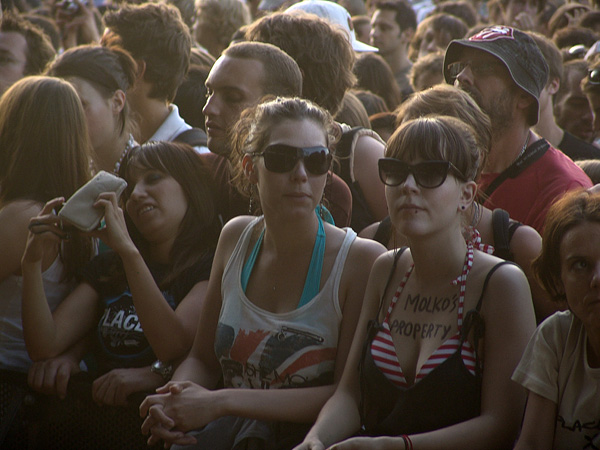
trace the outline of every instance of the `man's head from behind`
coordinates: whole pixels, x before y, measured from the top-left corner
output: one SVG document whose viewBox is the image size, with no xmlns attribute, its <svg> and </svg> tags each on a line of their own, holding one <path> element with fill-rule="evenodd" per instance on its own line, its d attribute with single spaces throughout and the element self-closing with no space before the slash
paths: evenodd
<svg viewBox="0 0 600 450">
<path fill-rule="evenodd" d="M 335 28 L 327 22 L 312 14 L 308 14 L 302 11 L 275 13 L 257 20 L 246 29 L 245 38 L 250 41 L 266 42 L 275 45 L 295 59 L 303 74 L 303 97 L 312 101 L 328 111 L 333 117 L 339 111 L 345 92 L 355 84 L 356 79 L 352 71 L 355 56 L 351 46 L 344 32 Z"/>
<path fill-rule="evenodd" d="M 241 42 L 227 48 L 213 66 L 206 81 L 208 92 L 208 99 L 203 111 L 206 119 L 206 128 L 209 149 L 214 153 L 228 156 L 231 150 L 229 143 L 228 134 L 239 118 L 243 110 L 258 103 L 263 96 L 268 95 L 287 97 L 296 97 L 302 95 L 302 74 L 296 62 L 282 50 L 272 45 L 258 42 Z"/>
<path fill-rule="evenodd" d="M 143 73 L 143 79 L 152 85 L 148 97 L 170 102 L 174 98 L 176 91 L 188 71 L 192 40 L 188 28 L 182 20 L 179 12 L 175 7 L 162 4 L 149 3 L 141 5 L 131 6 L 127 5 L 116 11 L 107 13 L 104 17 L 107 30 L 102 39 L 103 45 L 109 46 L 114 44 L 122 47 L 134 57 Z"/>
<path fill-rule="evenodd" d="M 41 74 L 46 66 L 55 56 L 55 52 L 48 37 L 36 26 L 15 14 L 7 13 L 2 18 L 0 29 L 0 71 L 0 95 L 14 83 L 25 76 Z"/>
<path fill-rule="evenodd" d="M 505 124 L 498 121 L 511 121 L 514 101 L 524 110 L 524 117 L 529 127 L 537 123 L 539 111 L 539 97 L 548 80 L 548 66 L 541 52 L 531 37 L 517 29 L 504 26 L 492 26 L 484 29 L 470 38 L 452 41 L 446 51 L 444 63 L 444 77 L 446 82 L 454 84 L 470 93 L 485 112 L 489 114 L 495 131 Z"/>
</svg>

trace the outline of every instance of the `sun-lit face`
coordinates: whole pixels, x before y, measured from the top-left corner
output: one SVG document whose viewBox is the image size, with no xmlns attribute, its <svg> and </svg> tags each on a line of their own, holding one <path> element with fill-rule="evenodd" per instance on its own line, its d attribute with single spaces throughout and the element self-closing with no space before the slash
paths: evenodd
<svg viewBox="0 0 600 450">
<path fill-rule="evenodd" d="M 188 200 L 180 184 L 172 177 L 160 171 L 153 169 L 144 168 L 140 170 L 133 170 L 128 180 L 128 190 L 129 196 L 126 203 L 126 211 L 137 228 L 148 242 L 157 244 L 169 240 L 173 241 L 177 234 L 181 223 L 188 209 Z"/>
<path fill-rule="evenodd" d="M 569 308 L 583 323 L 585 327 L 598 329 L 600 325 L 600 224 L 595 222 L 585 222 L 569 230 L 564 236 L 560 245 L 561 272 L 560 279 L 567 301 Z"/>
<path fill-rule="evenodd" d="M 308 171 L 303 160 L 299 160 L 291 171 L 283 173 L 278 173 L 270 171 L 266 168 L 263 157 L 252 157 L 254 174 L 262 209 L 266 213 L 270 211 L 290 217 L 294 215 L 311 213 L 319 203 L 322 198 L 327 176 L 326 174 L 316 175 Z M 322 126 L 309 119 L 285 120 L 272 127 L 269 140 L 265 147 L 274 144 L 283 144 L 304 148 L 320 146 L 327 146 L 326 134 Z"/>
<path fill-rule="evenodd" d="M 206 131 L 208 139 L 208 147 L 211 152 L 226 156 L 230 153 L 231 149 L 228 138 L 228 133 L 238 120 L 243 110 L 258 103 L 264 92 L 263 88 L 264 74 L 263 64 L 257 60 L 222 56 L 214 64 L 206 81 L 208 96 L 203 112 L 206 123 Z"/>
<path fill-rule="evenodd" d="M 392 53 L 400 46 L 404 45 L 404 43 L 401 30 L 395 19 L 396 12 L 389 10 L 381 10 L 377 9 L 373 15 L 371 23 L 370 44 L 378 48 L 381 55 Z"/>
</svg>

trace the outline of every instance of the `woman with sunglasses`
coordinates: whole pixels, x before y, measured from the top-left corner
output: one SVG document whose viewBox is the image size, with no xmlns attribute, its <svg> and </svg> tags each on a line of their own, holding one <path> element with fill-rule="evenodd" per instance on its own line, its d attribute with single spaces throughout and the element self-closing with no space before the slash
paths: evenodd
<svg viewBox="0 0 600 450">
<path fill-rule="evenodd" d="M 349 439 L 333 446 L 337 449 L 490 449 L 510 448 L 517 435 L 524 406 L 524 393 L 509 379 L 536 324 L 526 277 L 517 266 L 475 249 L 462 235 L 466 212 L 474 200 L 476 189 L 474 179 L 479 163 L 479 150 L 471 128 L 455 118 L 438 116 L 413 120 L 402 125 L 390 138 L 386 155 L 379 163 L 381 180 L 386 184 L 386 197 L 393 225 L 410 241 L 410 250 L 389 252 L 379 258 L 373 267 L 358 328 L 341 382 L 299 449 L 320 450 L 360 432 L 362 436 Z"/>
<path fill-rule="evenodd" d="M 385 249 L 377 243 L 357 238 L 351 229 L 339 229 L 324 222 L 315 210 L 321 201 L 331 162 L 334 124 L 329 113 L 307 100 L 278 98 L 246 111 L 234 129 L 234 148 L 240 157 L 237 168 L 239 188 L 260 203 L 263 217 L 241 216 L 228 222 L 220 236 L 206 299 L 192 350 L 176 371 L 171 382 L 158 390 L 158 395 L 148 397 L 141 406 L 142 416 L 149 414 L 142 428 L 145 433 L 151 432 L 150 444 L 162 439 L 169 443 L 190 445 L 194 448 L 226 449 L 237 448 L 291 448 L 300 441 L 339 381 L 355 330 L 371 264 Z M 214 390 L 222 377 L 224 389 Z M 183 434 L 202 427 L 199 432 Z"/>
</svg>

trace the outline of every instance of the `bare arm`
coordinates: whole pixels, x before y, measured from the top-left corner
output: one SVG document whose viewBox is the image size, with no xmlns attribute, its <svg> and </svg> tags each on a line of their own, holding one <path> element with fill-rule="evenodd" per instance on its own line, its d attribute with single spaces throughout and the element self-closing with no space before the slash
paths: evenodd
<svg viewBox="0 0 600 450">
<path fill-rule="evenodd" d="M 514 256 L 515 261 L 523 270 L 528 280 L 530 286 L 537 322 L 538 323 L 558 310 L 560 305 L 550 299 L 549 295 L 543 288 L 535 276 L 531 266 L 532 261 L 540 254 L 542 245 L 542 238 L 536 230 L 526 225 L 522 225 L 516 230 L 510 243 L 510 249 Z"/>
<path fill-rule="evenodd" d="M 527 403 L 521 434 L 514 450 L 544 450 L 552 448 L 556 422 L 557 404 L 548 399 L 530 391 L 528 392 Z"/>
<path fill-rule="evenodd" d="M 354 154 L 354 175 L 359 184 L 375 220 L 380 221 L 388 215 L 387 205 L 385 197 L 385 188 L 378 175 L 378 160 L 384 156 L 385 147 L 383 143 L 370 136 L 361 136 L 357 141 Z"/>
</svg>

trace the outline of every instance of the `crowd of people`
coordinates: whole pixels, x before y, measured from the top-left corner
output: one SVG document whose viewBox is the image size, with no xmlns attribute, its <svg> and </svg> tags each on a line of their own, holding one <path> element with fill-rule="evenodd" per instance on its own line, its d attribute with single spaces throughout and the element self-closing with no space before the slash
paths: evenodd
<svg viewBox="0 0 600 450">
<path fill-rule="evenodd" d="M 600 3 L 595 1 L 531 0 L 162 0 L 155 2 L 3 0 L 0 27 L 0 447 L 10 449 L 134 449 L 153 448 L 229 450 L 471 449 L 600 450 Z M 127 185 L 121 192 L 103 188 L 77 212 L 96 211 L 103 217 L 96 229 L 79 228 L 60 211 L 69 199 L 87 194 L 100 175 Z"/>
</svg>

